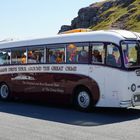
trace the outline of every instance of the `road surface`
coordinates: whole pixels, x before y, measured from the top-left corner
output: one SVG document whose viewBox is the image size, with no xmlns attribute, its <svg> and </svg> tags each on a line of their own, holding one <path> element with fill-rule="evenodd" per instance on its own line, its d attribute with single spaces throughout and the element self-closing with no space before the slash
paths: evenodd
<svg viewBox="0 0 140 140">
<path fill-rule="evenodd" d="M 44 105 L 40 105 L 32 103 L 10 102 L 0 102 L 0 140 L 140 140 L 140 107 L 135 108 L 126 110 L 124 109 L 96 109 L 90 113 L 86 113 L 77 111 L 70 107 L 65 107 L 65 108 L 53 106 Z"/>
</svg>

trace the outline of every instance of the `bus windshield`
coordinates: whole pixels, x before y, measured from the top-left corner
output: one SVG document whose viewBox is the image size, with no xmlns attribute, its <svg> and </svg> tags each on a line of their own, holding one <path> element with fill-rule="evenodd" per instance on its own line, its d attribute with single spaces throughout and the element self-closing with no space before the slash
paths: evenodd
<svg viewBox="0 0 140 140">
<path fill-rule="evenodd" d="M 120 45 L 122 45 L 122 49 L 124 62 L 126 68 L 129 68 L 140 67 L 140 44 L 136 41 L 125 41 Z"/>
</svg>

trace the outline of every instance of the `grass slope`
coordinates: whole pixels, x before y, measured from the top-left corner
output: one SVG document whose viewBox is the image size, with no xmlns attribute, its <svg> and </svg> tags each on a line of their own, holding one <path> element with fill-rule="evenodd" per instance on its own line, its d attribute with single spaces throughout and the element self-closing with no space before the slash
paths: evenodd
<svg viewBox="0 0 140 140">
<path fill-rule="evenodd" d="M 95 26 L 93 26 L 89 27 L 93 30 L 97 30 L 110 29 L 115 28 L 131 30 L 133 31 L 140 32 L 140 0 L 135 0 L 135 2 L 134 2 L 130 5 L 129 6 L 129 7 L 123 7 L 120 5 L 111 7 L 111 8 L 104 12 L 100 15 L 100 18 L 104 19 Z M 129 8 L 130 6 L 132 8 Z"/>
</svg>

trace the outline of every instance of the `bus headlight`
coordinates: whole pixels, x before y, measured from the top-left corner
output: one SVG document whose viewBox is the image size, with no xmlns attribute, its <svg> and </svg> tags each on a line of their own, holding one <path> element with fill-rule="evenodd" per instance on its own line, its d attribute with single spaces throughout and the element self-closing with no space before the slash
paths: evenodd
<svg viewBox="0 0 140 140">
<path fill-rule="evenodd" d="M 134 92 L 136 91 L 136 86 L 137 85 L 133 84 L 131 86 L 131 91 Z"/>
</svg>

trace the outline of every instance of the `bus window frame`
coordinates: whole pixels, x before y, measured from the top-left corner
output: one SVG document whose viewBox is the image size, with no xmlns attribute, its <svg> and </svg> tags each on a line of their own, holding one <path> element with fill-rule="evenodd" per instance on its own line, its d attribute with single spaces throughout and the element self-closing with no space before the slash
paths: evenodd
<svg viewBox="0 0 140 140">
<path fill-rule="evenodd" d="M 0 48 L 1 51 L 6 50 L 4 51 L 10 52 L 10 63 L 8 64 L 0 64 L 0 66 L 4 66 L 2 65 L 6 66 L 4 65 L 8 66 L 6 65 L 11 65 L 11 49 L 9 48 L 2 48 L 1 50 Z"/>
<path fill-rule="evenodd" d="M 124 59 L 124 55 L 122 51 L 122 42 L 129 41 L 133 41 L 131 42 L 135 41 L 139 43 L 140 45 L 140 40 L 136 39 L 134 40 L 128 39 L 130 40 L 121 40 L 120 43 L 119 43 L 122 55 L 122 59 L 123 65 L 122 66 L 124 70 L 129 71 L 133 71 L 137 69 L 140 69 L 140 67 L 136 67 L 128 68 L 125 66 Z"/>
<path fill-rule="evenodd" d="M 52 44 L 46 45 L 46 63 L 49 64 L 66 64 L 66 44 L 61 44 L 63 43 L 59 44 L 60 43 L 56 44 Z M 49 49 L 60 49 L 63 48 L 64 50 L 65 58 L 63 63 L 53 63 L 49 62 Z M 59 47 L 60 44 L 61 47 Z"/>
<path fill-rule="evenodd" d="M 25 49 L 25 54 L 26 52 L 27 53 L 27 47 L 25 46 L 23 47 L 15 47 L 10 49 L 11 51 L 11 56 L 10 60 L 11 58 L 10 63 L 11 61 L 10 65 L 26 65 L 27 63 L 27 56 L 28 58 L 27 54 L 26 54 L 26 63 L 21 63 L 22 61 L 19 63 L 20 62 L 16 63 L 13 63 L 12 58 L 12 51 L 18 50 L 22 50 Z M 22 57 L 21 58 L 22 60 Z"/>
<path fill-rule="evenodd" d="M 27 63 L 25 64 L 43 64 L 46 62 L 45 58 L 46 60 L 45 52 L 46 54 L 46 46 L 44 45 L 37 45 L 33 46 L 29 46 L 31 47 L 27 46 L 26 48 L 27 54 L 27 61 L 26 59 Z M 44 62 L 40 63 L 42 62 L 39 63 L 38 62 L 36 63 L 29 63 L 28 60 L 28 51 L 32 50 L 33 49 L 37 49 L 35 48 L 39 49 L 43 49 L 44 51 L 44 57 L 43 55 L 44 59 Z"/>
<path fill-rule="evenodd" d="M 117 69 L 122 69 L 123 68 L 122 65 L 123 67 L 122 61 L 123 63 L 122 53 L 121 46 L 118 45 L 112 42 L 90 42 L 90 52 L 91 50 L 90 55 L 90 60 L 91 58 L 90 63 L 90 64 L 95 65 L 97 65 L 109 67 Z M 107 51 L 107 45 L 108 45 L 111 44 L 118 48 L 118 49 L 120 53 L 121 61 L 121 65 L 119 67 L 115 66 L 107 65 L 106 61 Z M 92 63 L 92 44 L 101 44 L 99 43 L 104 44 L 105 54 L 104 63 Z"/>
<path fill-rule="evenodd" d="M 118 45 L 114 43 L 110 42 L 106 42 L 105 45 L 105 65 L 109 67 L 120 69 L 122 68 L 123 64 L 123 56 L 121 46 Z M 107 45 L 111 44 L 118 48 L 118 49 L 120 53 L 120 59 L 121 57 L 120 61 L 121 59 L 121 65 L 119 66 L 115 66 L 111 65 L 113 66 L 107 64 L 106 61 L 107 56 L 106 58 L 107 54 Z"/>
<path fill-rule="evenodd" d="M 90 64 L 97 65 L 105 65 L 106 60 L 105 62 L 106 58 L 105 56 L 104 60 L 104 63 L 100 62 L 92 62 L 92 52 L 93 44 L 103 44 L 103 46 L 105 53 L 104 51 L 106 57 L 106 47 L 104 42 L 91 42 L 90 45 Z"/>
<path fill-rule="evenodd" d="M 118 45 L 112 42 L 101 42 L 95 41 L 97 42 L 71 42 L 50 44 L 33 45 L 26 46 L 22 46 L 10 48 L 2 48 L 1 50 L 5 49 L 6 50 L 10 50 L 12 52 L 13 49 L 20 49 L 25 48 L 27 50 L 29 48 L 34 48 L 38 47 L 40 48 L 44 48 L 45 53 L 44 54 L 44 63 L 29 63 L 23 64 L 21 65 L 38 64 L 78 64 L 76 65 L 80 64 L 84 64 L 89 65 L 87 64 L 96 65 L 100 65 L 114 68 L 119 69 L 126 69 L 123 64 L 123 62 L 121 46 Z M 105 56 L 104 64 L 100 63 L 92 63 L 91 58 L 92 60 L 92 44 L 95 44 L 98 43 L 104 44 L 105 51 L 105 55 L 106 57 L 107 50 L 107 46 L 108 44 L 112 44 L 116 46 L 120 52 L 121 58 L 121 65 L 120 67 L 116 67 L 112 66 L 106 64 L 106 58 Z M 86 45 L 84 46 L 89 46 L 89 54 L 88 52 L 89 58 L 88 63 L 68 63 L 66 59 L 67 59 L 67 45 L 70 44 L 74 44 L 76 45 L 77 43 L 80 48 L 79 44 Z M 64 48 L 65 52 L 65 63 L 49 63 L 48 56 L 49 53 L 48 50 L 53 48 L 57 48 L 58 45 L 63 46 L 59 48 Z M 13 64 L 11 63 L 12 61 L 12 55 L 10 59 L 10 63 L 11 64 L 4 64 L 7 65 L 20 65 L 18 64 Z M 121 40 L 120 43 L 121 45 L 121 41 L 127 41 L 125 40 Z M 135 40 L 131 40 L 129 41 L 133 41 Z M 28 53 L 27 56 L 28 58 Z"/>
<path fill-rule="evenodd" d="M 40 48 L 44 48 L 44 52 L 45 50 L 44 55 L 44 59 L 47 59 L 46 58 L 45 54 L 46 50 L 45 52 L 46 48 L 46 44 L 42 44 L 40 45 L 35 45 L 21 46 L 15 47 L 9 48 L 11 47 L 5 48 L 0 48 L 0 50 L 9 50 L 11 54 L 10 59 L 10 64 L 3 64 L 5 65 L 1 64 L 3 65 L 0 64 L 0 66 L 5 66 L 14 65 L 18 65 L 20 64 L 12 64 L 12 50 L 18 49 L 17 50 L 24 48 L 26 51 L 27 54 L 28 48 L 37 48 L 35 47 Z M 45 62 L 41 63 L 27 63 L 28 59 L 28 58 L 26 59 L 26 63 L 25 64 L 21 63 L 20 65 L 26 65 L 32 64 L 30 65 L 35 64 L 45 64 L 46 62 L 46 60 L 43 61 Z M 28 54 L 27 55 L 26 57 L 28 57 Z"/>
<path fill-rule="evenodd" d="M 76 65 L 81 64 L 88 64 L 86 65 L 90 64 L 90 42 L 69 42 L 71 43 L 66 43 L 66 60 L 66 64 L 78 64 Z M 67 54 L 68 54 L 67 49 L 68 45 L 71 45 L 69 44 L 73 44 L 78 47 L 87 46 L 88 46 L 88 62 L 86 63 L 72 62 L 71 63 L 69 62 L 68 61 L 67 57 L 68 59 L 68 55 Z M 80 44 L 81 44 L 81 45 L 80 46 Z"/>
</svg>

